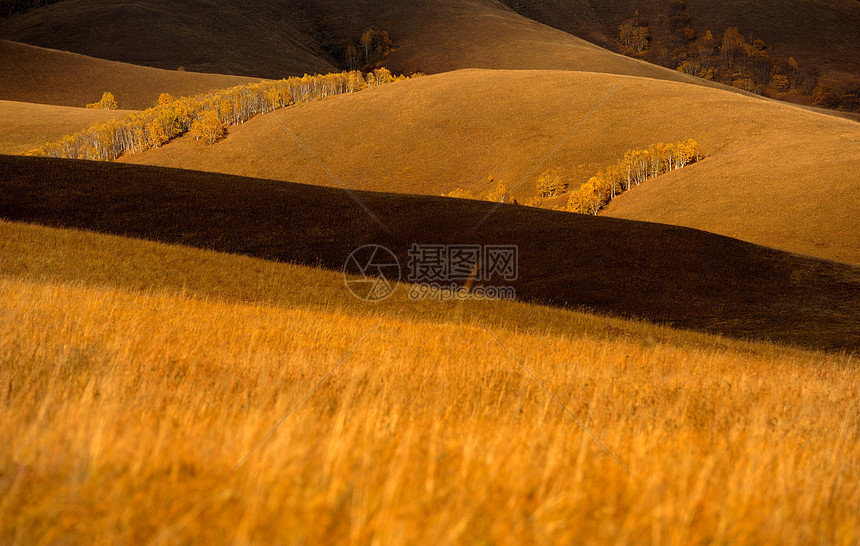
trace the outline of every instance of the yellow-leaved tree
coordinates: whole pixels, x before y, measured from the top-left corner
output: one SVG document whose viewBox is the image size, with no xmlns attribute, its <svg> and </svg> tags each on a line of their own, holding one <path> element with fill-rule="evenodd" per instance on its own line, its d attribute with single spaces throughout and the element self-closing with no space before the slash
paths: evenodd
<svg viewBox="0 0 860 546">
<path fill-rule="evenodd" d="M 546 171 L 540 175 L 537 181 L 537 188 L 540 198 L 552 198 L 562 194 L 566 190 L 567 184 L 563 181 L 560 170 L 552 169 Z"/>
<path fill-rule="evenodd" d="M 114 95 L 110 92 L 104 92 L 100 101 L 93 103 L 87 104 L 85 108 L 94 109 L 118 109 L 118 103 Z"/>
<path fill-rule="evenodd" d="M 507 186 L 503 180 L 499 180 L 496 185 L 495 189 L 489 191 L 483 195 L 483 199 L 488 201 L 505 203 L 508 198 L 508 190 Z M 488 178 L 488 182 L 492 183 L 494 180 L 491 174 Z"/>
<path fill-rule="evenodd" d="M 190 132 L 193 138 L 197 141 L 201 140 L 210 145 L 223 136 L 225 132 L 224 127 L 217 114 L 213 110 L 209 110 L 203 113 L 201 118 L 196 120 L 192 123 Z"/>
</svg>

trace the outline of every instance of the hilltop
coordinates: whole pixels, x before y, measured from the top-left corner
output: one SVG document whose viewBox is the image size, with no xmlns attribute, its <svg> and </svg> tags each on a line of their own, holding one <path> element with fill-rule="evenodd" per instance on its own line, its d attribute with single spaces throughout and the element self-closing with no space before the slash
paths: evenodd
<svg viewBox="0 0 860 546">
<path fill-rule="evenodd" d="M 688 189 L 654 202 L 650 212 L 637 213 L 636 219 L 681 224 L 761 244 L 825 258 L 860 263 L 860 249 L 849 227 L 860 214 L 860 203 L 851 199 L 832 199 L 832 195 L 852 195 L 858 191 L 860 125 L 854 122 L 743 94 L 647 78 L 587 73 L 471 70 L 431 76 L 279 110 L 273 114 L 280 123 L 264 115 L 232 129 L 224 140 L 206 148 L 187 136 L 138 156 L 123 156 L 122 161 L 334 186 L 338 186 L 283 129 L 289 128 L 348 188 L 440 196 L 462 186 L 477 195 L 492 188 L 487 176 L 505 181 L 522 204 L 535 195 L 535 180 L 542 170 L 558 168 L 573 189 L 607 165 L 614 164 L 628 149 L 695 138 L 708 156 L 704 161 L 631 191 L 623 200 L 635 209 L 637 196 L 670 182 Z M 575 126 L 572 135 L 515 190 L 515 186 Z M 581 125 L 577 125 L 604 98 L 604 102 Z M 610 208 L 608 214 L 626 214 L 620 206 Z M 786 221 L 787 215 L 803 221 Z"/>
<path fill-rule="evenodd" d="M 339 61 L 345 43 L 370 28 L 389 31 L 397 49 L 385 62 L 396 71 L 439 72 L 465 68 L 515 69 L 555 69 L 626 73 L 630 63 L 591 43 L 614 49 L 620 23 L 637 10 L 657 28 L 669 9 L 668 0 L 622 1 L 607 4 L 585 0 L 562 2 L 551 0 L 399 0 L 307 0 L 303 2 L 250 0 L 236 6 L 193 0 L 173 4 L 167 0 L 149 0 L 145 3 L 98 0 L 68 0 L 0 21 L 0 37 L 104 58 L 169 69 L 182 65 L 190 70 L 273 77 L 331 70 Z M 860 15 L 853 0 L 797 0 L 790 5 L 734 0 L 723 2 L 687 1 L 685 10 L 701 33 L 710 28 L 719 37 L 727 27 L 739 26 L 744 36 L 764 39 L 779 57 L 794 56 L 804 68 L 816 68 L 829 83 L 844 83 L 860 74 L 859 37 Z M 650 76 L 677 79 L 672 71 L 650 66 Z"/>
<path fill-rule="evenodd" d="M 143 2 L 103 0 L 68 0 L 0 20 L 0 38 L 117 61 L 171 70 L 181 66 L 190 71 L 233 74 L 258 77 L 281 77 L 286 73 L 327 72 L 333 68 L 326 60 L 312 26 L 288 0 L 270 1 L 254 0 L 237 3 L 226 2 L 153 0 Z"/>
</svg>

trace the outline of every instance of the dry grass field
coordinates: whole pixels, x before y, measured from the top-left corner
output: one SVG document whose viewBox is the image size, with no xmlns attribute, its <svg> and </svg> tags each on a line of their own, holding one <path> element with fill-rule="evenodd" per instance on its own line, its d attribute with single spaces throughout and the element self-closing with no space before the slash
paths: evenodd
<svg viewBox="0 0 860 546">
<path fill-rule="evenodd" d="M 513 0 L 66 0 L 0 19 L 0 516 L 0 546 L 87 544 L 614 545 L 860 545 L 860 162 L 860 115 L 784 104 L 611 52 L 619 23 L 638 10 L 653 21 L 669 1 Z M 219 132 L 218 123 L 247 112 L 247 101 L 212 101 L 221 110 L 196 117 L 190 100 L 165 105 L 157 122 L 85 142 L 91 147 L 146 142 L 161 146 L 108 163 L 19 155 L 97 123 L 153 106 L 161 93 L 191 97 L 265 78 L 341 71 L 347 46 L 370 28 L 389 33 L 394 48 L 380 62 L 396 73 L 428 75 L 282 108 Z M 780 3 L 684 0 L 696 29 L 738 27 L 747 39 L 766 39 L 772 53 L 820 70 L 822 82 L 842 86 L 860 72 L 860 12 L 856 0 L 790 0 Z M 552 210 L 567 202 L 567 193 L 537 202 L 539 175 L 554 168 L 572 191 L 631 150 L 692 139 L 700 143 L 703 159 L 626 191 L 595 216 Z M 516 279 L 474 280 L 492 266 L 479 261 L 465 286 L 513 288 L 516 300 L 415 298 L 408 283 L 415 245 L 515 245 Z M 351 252 L 371 244 L 385 245 L 401 266 L 401 282 L 386 300 L 370 304 L 350 292 L 364 278 L 344 276 Z M 513 194 L 507 204 L 441 196 L 461 187 L 482 196 L 501 180 Z M 84 109 L 108 90 L 116 96 L 120 110 Z M 284 95 L 259 92 L 253 104 L 284 104 Z"/>
<path fill-rule="evenodd" d="M 454 309 L 406 301 L 402 289 L 382 308 L 349 303 L 338 273 L 108 236 L 0 222 L 0 362 L 0 442 L 0 541 L 12 544 L 73 543 L 298 543 L 699 544 L 712 543 L 855 544 L 860 538 L 857 358 L 740 342 L 649 325 L 515 303 L 466 303 Z M 602 441 L 605 451 L 570 415 Z M 174 282 L 183 271 L 187 281 L 180 289 Z M 560 406 L 531 373 L 565 405 Z"/>
<path fill-rule="evenodd" d="M 797 107 L 731 92 L 646 78 L 576 72 L 468 70 L 418 78 L 354 95 L 340 96 L 275 112 L 276 121 L 264 115 L 231 130 L 226 139 L 208 148 L 186 137 L 140 155 L 122 157 L 124 161 L 333 186 L 338 186 L 283 129 L 287 127 L 348 187 L 375 191 L 440 195 L 461 186 L 478 194 L 493 188 L 489 175 L 513 188 L 573 127 L 576 131 L 512 194 L 523 204 L 536 194 L 535 179 L 544 170 L 557 167 L 574 189 L 603 167 L 617 162 L 628 149 L 695 138 L 709 157 L 704 161 L 625 193 L 606 213 L 634 219 L 684 225 L 790 251 L 860 264 L 860 246 L 852 230 L 841 229 L 860 218 L 860 200 L 832 198 L 836 195 L 854 195 L 860 188 L 859 123 Z"/>
</svg>

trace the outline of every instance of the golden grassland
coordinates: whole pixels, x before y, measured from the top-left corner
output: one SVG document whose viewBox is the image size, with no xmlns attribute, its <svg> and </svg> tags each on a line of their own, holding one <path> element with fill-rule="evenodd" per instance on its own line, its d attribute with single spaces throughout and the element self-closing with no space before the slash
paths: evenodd
<svg viewBox="0 0 860 546">
<path fill-rule="evenodd" d="M 0 265 L 0 440 L 8 448 L 0 451 L 0 542 L 23 544 L 68 542 L 251 543 L 658 543 L 855 544 L 860 538 L 860 447 L 860 406 L 856 357 L 742 342 L 646 324 L 513 303 L 448 305 L 407 302 L 402 289 L 382 307 L 349 300 L 338 273 L 96 234 L 4 223 Z M 524 369 L 530 370 L 630 469 L 632 476 L 575 423 Z"/>
<path fill-rule="evenodd" d="M 781 249 L 843 262 L 860 263 L 860 245 L 847 227 L 860 215 L 858 200 L 832 198 L 836 195 L 852 195 L 860 189 L 860 154 L 855 153 L 860 139 L 860 124 L 798 107 L 715 89 L 640 77 L 574 72 L 465 70 L 401 82 L 357 95 L 342 96 L 285 109 L 247 121 L 210 148 L 185 137 L 143 154 L 123 156 L 121 161 L 323 185 L 389 192 L 438 195 L 463 187 L 477 196 L 496 187 L 487 177 L 503 180 L 521 204 L 536 196 L 536 178 L 546 169 L 557 169 L 574 190 L 603 168 L 620 160 L 626 150 L 694 138 L 708 157 L 698 164 L 647 183 L 614 201 L 606 210 L 607 215 L 690 227 Z M 336 182 L 301 147 L 306 146 L 338 177 Z M 295 133 L 302 145 L 284 132 L 285 126 Z M 556 150 L 532 172 L 543 155 Z"/>
<path fill-rule="evenodd" d="M 119 118 L 131 112 L 124 110 L 106 110 L 68 107 L 0 100 L 0 154 L 20 154 L 44 144 L 48 140 L 55 140 L 88 127 L 96 123 Z"/>
</svg>

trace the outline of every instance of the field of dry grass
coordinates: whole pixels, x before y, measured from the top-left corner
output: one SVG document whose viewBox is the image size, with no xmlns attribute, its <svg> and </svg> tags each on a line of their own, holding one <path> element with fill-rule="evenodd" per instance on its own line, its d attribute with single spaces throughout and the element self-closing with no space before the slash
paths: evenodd
<svg viewBox="0 0 860 546">
<path fill-rule="evenodd" d="M 232 128 L 211 147 L 183 136 L 151 151 L 109 163 L 0 155 L 0 446 L 0 545 L 83 544 L 657 544 L 860 545 L 860 251 L 856 228 L 860 213 L 860 123 L 756 97 L 599 48 L 637 8 L 647 17 L 665 10 L 666 1 L 514 0 L 185 0 L 67 0 L 0 21 L 0 154 L 18 154 L 101 121 L 154 105 L 160 93 L 190 96 L 235 86 L 238 80 L 336 70 L 336 49 L 371 27 L 388 31 L 396 46 L 384 63 L 397 72 L 422 71 L 433 75 L 285 108 Z M 392 250 L 406 276 L 412 244 L 500 244 L 518 247 L 516 301 L 414 301 L 402 283 L 387 300 L 370 305 L 349 293 L 342 266 L 354 248 L 375 242 Z M 791 0 L 766 6 L 746 0 L 686 0 L 698 29 L 737 26 L 839 84 L 857 76 L 860 14 L 854 0 Z M 439 196 L 461 187 L 480 195 L 503 179 L 521 204 L 535 197 L 538 174 L 556 168 L 573 189 L 633 148 L 694 138 L 707 157 L 622 194 L 597 217 Z M 115 94 L 123 111 L 83 110 L 106 90 Z"/>
<path fill-rule="evenodd" d="M 71 543 L 332 543 L 665 544 L 745 543 L 766 544 L 856 544 L 860 537 L 860 442 L 857 358 L 734 341 L 644 324 L 516 303 L 465 303 L 453 309 L 406 301 L 401 289 L 390 304 L 376 307 L 349 300 L 338 273 L 129 239 L 4 222 L 0 224 L 0 385 L 0 480 L 0 541 L 12 544 Z M 606 446 L 605 450 L 570 416 L 574 416 Z M 557 397 L 563 408 L 530 374 Z"/>
<path fill-rule="evenodd" d="M 852 195 L 860 191 L 860 154 L 855 153 L 860 139 L 860 123 L 789 105 L 732 92 L 646 78 L 575 72 L 469 70 L 424 77 L 353 95 L 336 97 L 275 112 L 278 122 L 266 116 L 249 120 L 212 147 L 202 146 L 187 137 L 124 161 L 333 186 L 338 186 L 283 129 L 287 126 L 347 187 L 377 191 L 438 195 L 462 186 L 478 194 L 493 188 L 487 176 L 506 181 L 511 190 L 574 127 L 572 135 L 513 193 L 523 203 L 536 194 L 535 178 L 545 169 L 556 168 L 576 188 L 603 167 L 617 162 L 628 149 L 693 138 L 701 143 L 708 159 L 630 192 L 607 210 L 610 215 L 693 227 L 768 246 L 844 262 L 860 263 L 860 246 L 852 230 L 842 229 L 860 218 L 860 200 L 832 198 L 836 195 Z"/>
</svg>

